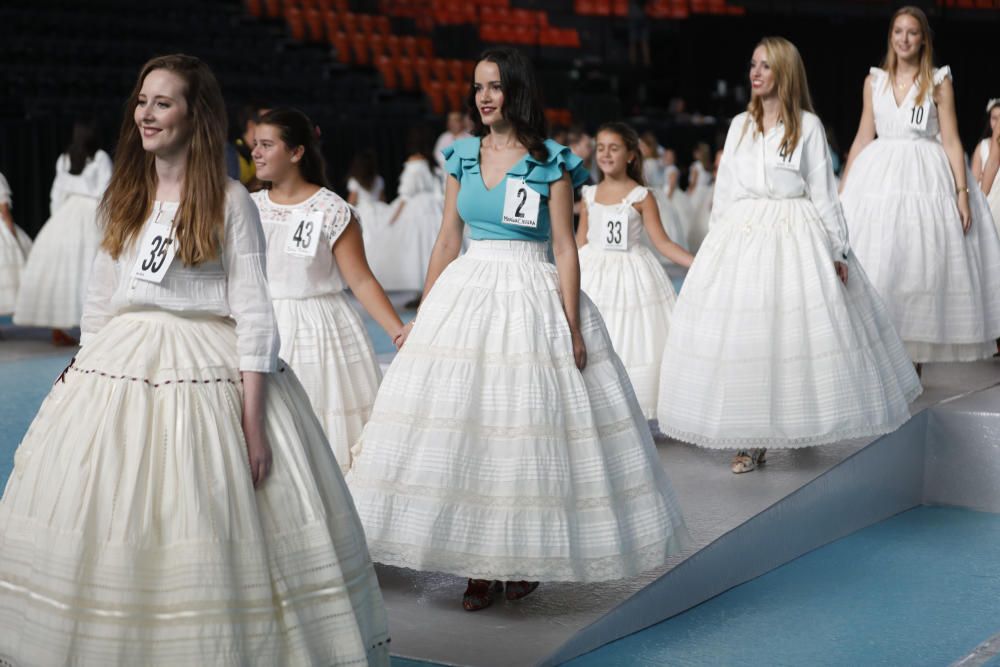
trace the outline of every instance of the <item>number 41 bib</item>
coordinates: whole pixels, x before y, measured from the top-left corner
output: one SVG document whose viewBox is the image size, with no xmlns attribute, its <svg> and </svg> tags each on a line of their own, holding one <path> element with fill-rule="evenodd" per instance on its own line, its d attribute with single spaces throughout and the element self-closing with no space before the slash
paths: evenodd
<svg viewBox="0 0 1000 667">
<path fill-rule="evenodd" d="M 535 229 L 538 225 L 541 195 L 528 186 L 524 180 L 507 179 L 505 198 L 502 221 L 504 224 Z"/>
</svg>

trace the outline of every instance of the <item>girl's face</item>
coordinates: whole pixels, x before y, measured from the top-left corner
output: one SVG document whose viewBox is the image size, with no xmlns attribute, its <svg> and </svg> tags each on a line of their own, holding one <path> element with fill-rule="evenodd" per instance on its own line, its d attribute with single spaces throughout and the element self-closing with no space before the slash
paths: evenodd
<svg viewBox="0 0 1000 667">
<path fill-rule="evenodd" d="M 676 154 L 674 150 L 668 148 L 667 150 L 666 148 L 662 157 L 662 161 L 664 165 L 676 165 Z"/>
<path fill-rule="evenodd" d="M 768 59 L 766 48 L 762 44 L 754 50 L 750 63 L 749 78 L 751 86 L 751 95 L 753 96 L 765 98 L 775 94 L 776 86 L 775 76 Z"/>
<path fill-rule="evenodd" d="M 475 102 L 483 124 L 488 127 L 497 122 L 502 121 L 504 117 L 502 112 L 504 97 L 498 64 L 488 61 L 480 61 L 476 66 L 474 74 L 474 82 Z"/>
<path fill-rule="evenodd" d="M 171 156 L 184 151 L 190 142 L 193 128 L 185 95 L 186 83 L 179 75 L 164 69 L 157 69 L 148 73 L 142 84 L 134 111 L 134 121 L 141 138 L 143 149 L 159 157 Z"/>
<path fill-rule="evenodd" d="M 257 177 L 262 180 L 273 182 L 282 182 L 294 170 L 298 168 L 298 163 L 301 159 L 304 150 L 301 146 L 292 151 L 281 138 L 279 129 L 275 126 L 264 124 L 258 124 L 255 129 L 254 144 L 252 155 L 255 164 Z"/>
<path fill-rule="evenodd" d="M 919 57 L 921 48 L 923 44 L 923 35 L 919 21 L 914 17 L 908 14 L 902 14 L 896 18 L 893 24 L 891 35 L 891 43 L 896 56 L 901 60 L 914 60 Z"/>
<path fill-rule="evenodd" d="M 989 117 L 989 121 L 991 132 L 994 138 L 1000 136 L 1000 104 L 991 109 Z"/>
<path fill-rule="evenodd" d="M 597 134 L 596 145 L 596 154 L 598 167 L 606 177 L 618 177 L 625 173 L 629 163 L 638 158 L 634 152 L 628 150 L 622 137 L 616 133 L 608 131 L 602 131 Z"/>
<path fill-rule="evenodd" d="M 655 147 L 649 144 L 647 140 L 640 139 L 639 146 L 640 152 L 643 158 L 654 157 L 655 155 Z"/>
</svg>

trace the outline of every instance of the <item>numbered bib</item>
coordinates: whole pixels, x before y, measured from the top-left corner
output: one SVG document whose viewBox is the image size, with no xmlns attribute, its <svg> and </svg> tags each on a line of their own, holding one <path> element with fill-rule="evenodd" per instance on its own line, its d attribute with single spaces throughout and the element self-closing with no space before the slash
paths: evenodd
<svg viewBox="0 0 1000 667">
<path fill-rule="evenodd" d="M 622 251 L 628 251 L 628 217 L 627 212 L 615 211 L 605 211 L 601 221 L 601 225 L 603 245 L 605 250 Z"/>
<path fill-rule="evenodd" d="M 907 113 L 907 123 L 910 128 L 922 132 L 926 130 L 930 112 L 930 99 L 925 99 L 924 105 L 910 107 L 904 111 Z"/>
<path fill-rule="evenodd" d="M 303 209 L 294 209 L 292 215 L 285 250 L 287 254 L 300 257 L 315 257 L 319 244 L 323 222 L 323 211 L 308 212 Z"/>
<path fill-rule="evenodd" d="M 775 151 L 774 159 L 776 168 L 799 172 L 802 152 L 801 147 L 802 142 L 800 141 L 792 152 L 786 152 L 783 146 L 780 142 Z"/>
<path fill-rule="evenodd" d="M 154 220 L 147 228 L 142 238 L 134 267 L 132 273 L 133 278 L 157 284 L 161 283 L 174 259 L 176 251 L 176 243 L 172 235 L 172 220 L 166 223 L 162 223 Z"/>
<path fill-rule="evenodd" d="M 508 179 L 506 187 L 502 224 L 528 228 L 537 229 L 541 198 L 540 194 L 528 186 L 524 180 L 518 180 Z"/>
</svg>

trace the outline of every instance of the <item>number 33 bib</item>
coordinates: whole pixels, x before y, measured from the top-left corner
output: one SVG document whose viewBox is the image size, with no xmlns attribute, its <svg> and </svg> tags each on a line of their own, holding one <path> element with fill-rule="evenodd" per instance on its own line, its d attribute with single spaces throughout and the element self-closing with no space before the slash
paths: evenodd
<svg viewBox="0 0 1000 667">
<path fill-rule="evenodd" d="M 541 195 L 528 186 L 523 179 L 518 180 L 508 179 L 506 186 L 505 199 L 502 220 L 503 224 L 529 228 L 537 228 L 540 206 Z"/>
</svg>

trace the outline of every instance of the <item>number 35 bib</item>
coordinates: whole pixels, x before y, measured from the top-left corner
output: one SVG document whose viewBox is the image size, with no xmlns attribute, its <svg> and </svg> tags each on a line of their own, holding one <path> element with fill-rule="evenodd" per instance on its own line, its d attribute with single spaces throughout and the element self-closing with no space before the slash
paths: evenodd
<svg viewBox="0 0 1000 667">
<path fill-rule="evenodd" d="M 507 179 L 505 198 L 502 221 L 503 224 L 535 229 L 538 225 L 541 195 L 529 187 L 523 179 L 518 180 Z"/>
<path fill-rule="evenodd" d="M 172 220 L 162 224 L 156 218 L 147 228 L 142 238 L 132 273 L 133 278 L 157 284 L 161 283 L 175 257 L 176 245 L 172 232 Z"/>
</svg>

